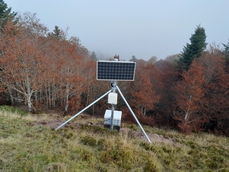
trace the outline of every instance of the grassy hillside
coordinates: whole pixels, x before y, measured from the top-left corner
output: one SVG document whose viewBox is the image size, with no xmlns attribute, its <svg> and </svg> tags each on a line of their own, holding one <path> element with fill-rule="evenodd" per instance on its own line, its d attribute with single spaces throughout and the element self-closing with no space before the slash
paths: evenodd
<svg viewBox="0 0 229 172">
<path fill-rule="evenodd" d="M 122 124 L 122 128 L 120 132 L 111 132 L 107 129 L 103 128 L 103 119 L 89 118 L 85 118 L 82 114 L 67 125 L 57 131 L 53 130 L 66 119 L 57 119 L 57 117 L 50 115 L 40 115 L 36 117 L 31 115 L 26 115 L 20 112 L 6 110 L 0 110 L 0 171 L 10 171 L 14 172 L 18 171 L 45 172 L 52 172 L 56 171 L 65 172 L 88 172 L 98 171 L 105 172 L 129 171 L 132 172 L 154 172 L 201 171 L 210 171 L 229 172 L 229 138 L 223 137 L 218 137 L 208 134 L 194 134 L 186 136 L 175 131 L 152 128 L 144 126 L 147 133 L 152 140 L 152 144 L 148 144 L 137 125 L 129 124 Z"/>
</svg>

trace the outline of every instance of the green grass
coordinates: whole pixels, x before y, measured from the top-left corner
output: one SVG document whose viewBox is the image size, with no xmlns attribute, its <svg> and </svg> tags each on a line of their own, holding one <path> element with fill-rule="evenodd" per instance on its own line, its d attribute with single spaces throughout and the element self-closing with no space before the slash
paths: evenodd
<svg viewBox="0 0 229 172">
<path fill-rule="evenodd" d="M 15 112 L 4 110 L 0 110 L 0 171 L 41 172 L 71 172 L 78 171 L 91 172 L 95 171 L 106 172 L 128 171 L 133 172 L 166 172 L 207 171 L 229 172 L 229 138 L 223 137 L 217 137 L 213 135 L 204 133 L 188 135 L 186 136 L 175 131 L 169 130 L 165 130 L 143 126 L 148 133 L 157 134 L 167 138 L 171 138 L 175 142 L 171 144 L 166 144 L 162 142 L 155 142 L 152 139 L 152 145 L 141 140 L 132 133 L 137 130 L 139 131 L 138 127 L 133 125 L 123 124 L 123 127 L 135 128 L 125 132 L 112 132 L 96 124 L 103 124 L 103 119 L 94 118 L 86 119 L 78 117 L 68 125 L 56 131 L 50 125 L 42 125 L 43 122 L 48 123 L 56 120 L 55 117 L 47 115 L 34 116 L 30 115 L 19 115 Z M 88 126 L 87 121 L 93 122 L 94 126 Z"/>
<path fill-rule="evenodd" d="M 22 110 L 17 108 L 16 108 L 12 106 L 2 105 L 4 106 L 0 106 L 0 111 L 3 111 L 15 113 L 22 116 L 27 114 L 28 113 Z"/>
</svg>

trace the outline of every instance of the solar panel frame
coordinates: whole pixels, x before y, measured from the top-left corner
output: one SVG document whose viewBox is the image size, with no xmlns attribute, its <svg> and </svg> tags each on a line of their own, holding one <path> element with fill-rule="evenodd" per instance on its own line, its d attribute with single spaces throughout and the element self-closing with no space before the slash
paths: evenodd
<svg viewBox="0 0 229 172">
<path fill-rule="evenodd" d="M 99 80 L 107 80 L 112 81 L 110 80 L 123 81 L 134 81 L 135 75 L 136 62 L 126 61 L 113 61 L 99 60 L 98 62 L 97 60 L 96 71 L 96 79 Z"/>
</svg>

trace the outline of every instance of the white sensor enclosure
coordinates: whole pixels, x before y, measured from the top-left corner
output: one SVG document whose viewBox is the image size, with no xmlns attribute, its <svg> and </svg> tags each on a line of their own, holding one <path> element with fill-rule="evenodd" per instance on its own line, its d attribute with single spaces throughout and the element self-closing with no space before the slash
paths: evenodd
<svg viewBox="0 0 229 172">
<path fill-rule="evenodd" d="M 108 94 L 108 103 L 111 104 L 116 105 L 117 103 L 117 93 L 112 93 L 114 92 Z"/>
<path fill-rule="evenodd" d="M 121 126 L 121 123 L 122 111 L 118 111 L 114 110 L 113 119 L 113 125 L 119 127 Z M 111 115 L 112 111 L 110 110 L 106 110 L 104 116 L 104 125 L 110 127 L 111 123 Z"/>
</svg>

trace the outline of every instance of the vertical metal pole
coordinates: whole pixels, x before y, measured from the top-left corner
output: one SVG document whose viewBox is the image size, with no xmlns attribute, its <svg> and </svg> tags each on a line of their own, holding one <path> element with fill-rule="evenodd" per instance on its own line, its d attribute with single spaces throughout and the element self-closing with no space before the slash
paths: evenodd
<svg viewBox="0 0 229 172">
<path fill-rule="evenodd" d="M 93 102 L 79 112 L 69 119 L 55 129 L 56 130 L 57 130 L 62 127 L 76 117 L 87 109 L 100 100 L 110 93 L 112 90 L 109 90 L 108 92 L 103 95 Z"/>
<path fill-rule="evenodd" d="M 114 106 L 116 105 L 112 104 L 111 113 L 111 121 L 110 130 L 113 130 L 113 126 L 114 114 Z M 115 93 L 116 92 L 116 88 L 117 82 L 115 81 L 111 81 L 112 88 L 112 92 Z"/>
<path fill-rule="evenodd" d="M 151 142 L 151 141 L 146 133 L 138 120 L 131 108 L 126 100 L 118 86 L 116 86 L 117 89 L 123 99 L 130 111 L 137 123 L 145 136 L 149 142 L 150 144 Z"/>
<path fill-rule="evenodd" d="M 111 121 L 110 130 L 112 131 L 113 130 L 113 126 L 114 114 L 114 106 L 116 105 L 112 104 L 111 111 Z M 111 82 L 112 88 L 112 92 L 115 93 L 116 91 L 116 84 L 117 84 L 115 80 L 114 80 L 112 81 Z M 118 59 L 116 58 L 114 58 L 114 61 L 118 61 Z"/>
<path fill-rule="evenodd" d="M 111 115 L 111 121 L 110 130 L 113 130 L 113 126 L 114 112 L 114 104 L 112 104 Z"/>
</svg>

